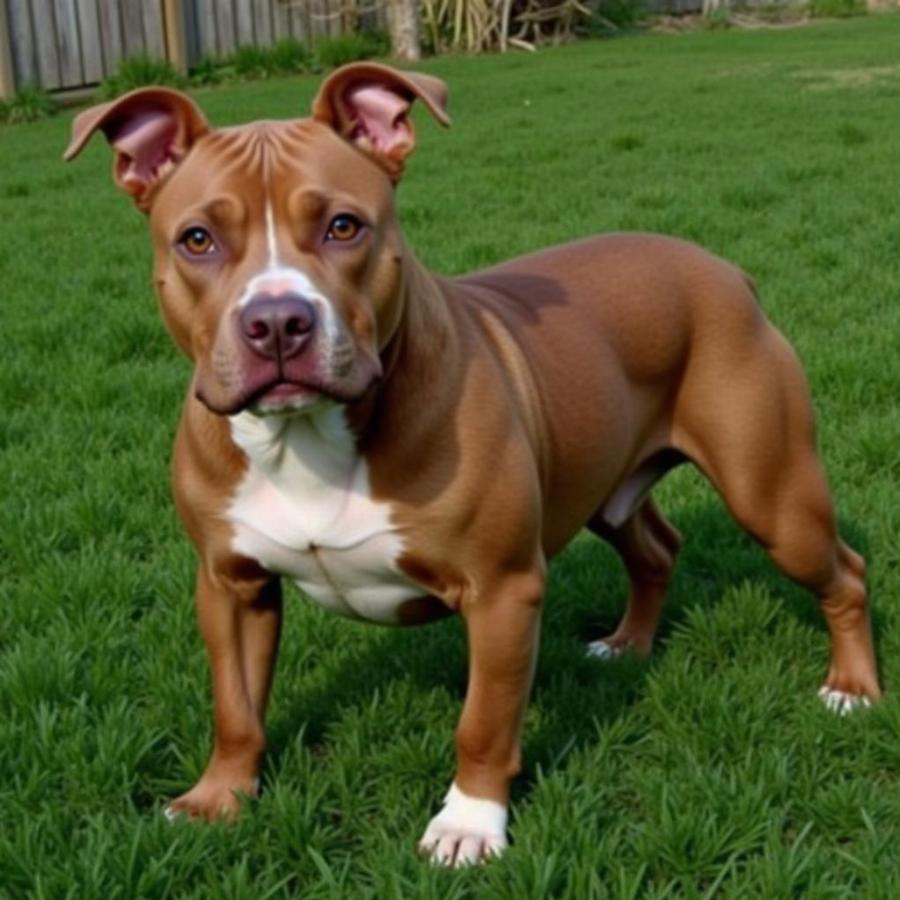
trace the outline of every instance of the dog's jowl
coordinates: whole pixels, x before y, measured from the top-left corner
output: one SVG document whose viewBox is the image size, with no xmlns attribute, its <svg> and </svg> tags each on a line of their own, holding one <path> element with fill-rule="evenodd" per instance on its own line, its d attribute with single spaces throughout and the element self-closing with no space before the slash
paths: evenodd
<svg viewBox="0 0 900 900">
<path fill-rule="evenodd" d="M 67 159 L 101 129 L 114 150 L 114 180 L 147 215 L 155 251 L 155 280 L 165 324 L 195 366 L 173 452 L 176 506 L 199 557 L 196 599 L 213 678 L 215 745 L 204 776 L 168 809 L 205 818 L 237 815 L 241 796 L 254 794 L 265 742 L 264 719 L 282 620 L 279 576 L 291 577 L 314 602 L 352 619 L 412 625 L 455 613 L 466 623 L 470 660 L 467 694 L 456 735 L 457 768 L 440 811 L 427 826 L 419 847 L 436 862 L 475 862 L 505 849 L 509 784 L 520 768 L 520 730 L 534 668 L 547 563 L 584 525 L 611 543 L 627 567 L 632 589 L 618 630 L 589 648 L 595 655 L 650 651 L 680 539 L 649 496 L 654 483 L 676 464 L 692 462 L 710 479 L 739 523 L 761 544 L 777 567 L 816 595 L 831 634 L 831 662 L 821 693 L 830 706 L 844 712 L 879 695 L 867 610 L 863 560 L 837 536 L 832 500 L 816 453 L 808 387 L 793 350 L 761 314 L 750 282 L 739 270 L 686 242 L 644 234 L 613 234 L 553 248 L 474 274 L 449 280 L 426 271 L 402 237 L 393 198 L 416 139 L 409 108 L 418 99 L 438 122 L 448 125 L 445 86 L 432 77 L 360 63 L 338 70 L 323 83 L 309 118 L 213 129 L 187 95 L 158 87 L 139 90 L 77 116 Z"/>
</svg>

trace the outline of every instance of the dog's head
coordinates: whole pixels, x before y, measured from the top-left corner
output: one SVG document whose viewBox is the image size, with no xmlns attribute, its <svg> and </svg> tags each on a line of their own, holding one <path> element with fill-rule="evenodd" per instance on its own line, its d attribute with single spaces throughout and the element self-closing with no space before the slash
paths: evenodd
<svg viewBox="0 0 900 900">
<path fill-rule="evenodd" d="M 195 362 L 195 395 L 216 414 L 233 414 L 248 408 L 262 414 L 304 410 L 324 398 L 346 403 L 361 398 L 381 373 L 379 354 L 396 327 L 402 274 L 402 246 L 393 210 L 393 189 L 416 142 L 408 110 L 418 97 L 438 121 L 447 126 L 445 86 L 436 78 L 363 62 L 339 69 L 322 84 L 308 119 L 257 122 L 213 131 L 193 101 L 180 92 L 162 88 L 140 89 L 77 116 L 65 159 L 75 158 L 94 132 L 101 129 L 114 150 L 113 180 L 148 214 L 155 250 L 155 279 L 165 322 L 178 346 Z"/>
</svg>

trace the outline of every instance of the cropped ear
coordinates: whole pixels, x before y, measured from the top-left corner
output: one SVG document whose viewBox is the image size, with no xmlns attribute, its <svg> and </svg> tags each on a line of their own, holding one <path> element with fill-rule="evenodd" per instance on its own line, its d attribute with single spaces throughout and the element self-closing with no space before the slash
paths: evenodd
<svg viewBox="0 0 900 900">
<path fill-rule="evenodd" d="M 181 162 L 197 139 L 209 131 L 208 123 L 199 108 L 185 94 L 157 86 L 133 91 L 113 101 L 93 107 L 79 114 L 73 121 L 71 139 L 63 158 L 68 161 L 76 157 L 97 129 L 102 130 L 115 152 L 113 175 L 118 186 L 132 197 L 139 208 L 147 210 L 156 187 Z"/>
<path fill-rule="evenodd" d="M 445 127 L 451 123 L 447 112 L 447 88 L 443 81 L 430 75 L 400 71 L 374 63 L 355 63 L 339 68 L 325 80 L 314 100 L 312 108 L 313 118 L 333 128 L 336 132 L 368 153 L 384 168 L 395 182 L 399 180 L 407 157 L 415 147 L 415 129 L 408 113 L 414 100 L 420 99 L 434 118 Z"/>
</svg>

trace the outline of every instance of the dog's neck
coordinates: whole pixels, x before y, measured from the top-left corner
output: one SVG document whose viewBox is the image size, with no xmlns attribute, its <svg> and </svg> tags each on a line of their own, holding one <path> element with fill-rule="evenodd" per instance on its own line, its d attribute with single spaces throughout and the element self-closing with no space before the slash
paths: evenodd
<svg viewBox="0 0 900 900">
<path fill-rule="evenodd" d="M 461 378 L 459 345 L 460 339 L 456 319 L 462 311 L 452 309 L 442 282 L 422 265 L 411 250 L 404 248 L 402 284 L 396 301 L 399 311 L 396 326 L 380 352 L 384 375 L 363 400 L 347 407 L 347 418 L 362 447 L 388 435 L 403 410 L 411 401 L 418 406 L 417 414 L 410 419 L 421 425 L 424 411 L 434 399 L 434 386 Z"/>
</svg>

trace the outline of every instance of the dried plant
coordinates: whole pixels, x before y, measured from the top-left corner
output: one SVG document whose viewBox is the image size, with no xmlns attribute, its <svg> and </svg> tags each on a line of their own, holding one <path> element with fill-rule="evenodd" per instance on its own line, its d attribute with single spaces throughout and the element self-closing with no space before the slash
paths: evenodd
<svg viewBox="0 0 900 900">
<path fill-rule="evenodd" d="M 529 50 L 546 43 L 560 43 L 571 39 L 579 22 L 591 16 L 591 10 L 586 4 L 592 0 L 419 0 L 422 31 L 434 52 L 479 52 L 498 49 L 503 51 L 511 46 Z M 323 5 L 305 0 L 287 0 L 288 5 L 306 7 L 312 19 L 340 22 L 342 27 L 352 29 L 374 16 L 381 25 L 388 23 L 385 11 L 390 0 L 344 0 Z"/>
<path fill-rule="evenodd" d="M 422 23 L 435 52 L 478 52 L 495 49 L 504 50 L 511 46 L 532 50 L 541 43 L 558 43 L 573 38 L 577 22 L 590 15 L 590 10 L 579 0 L 421 0 Z"/>
</svg>

